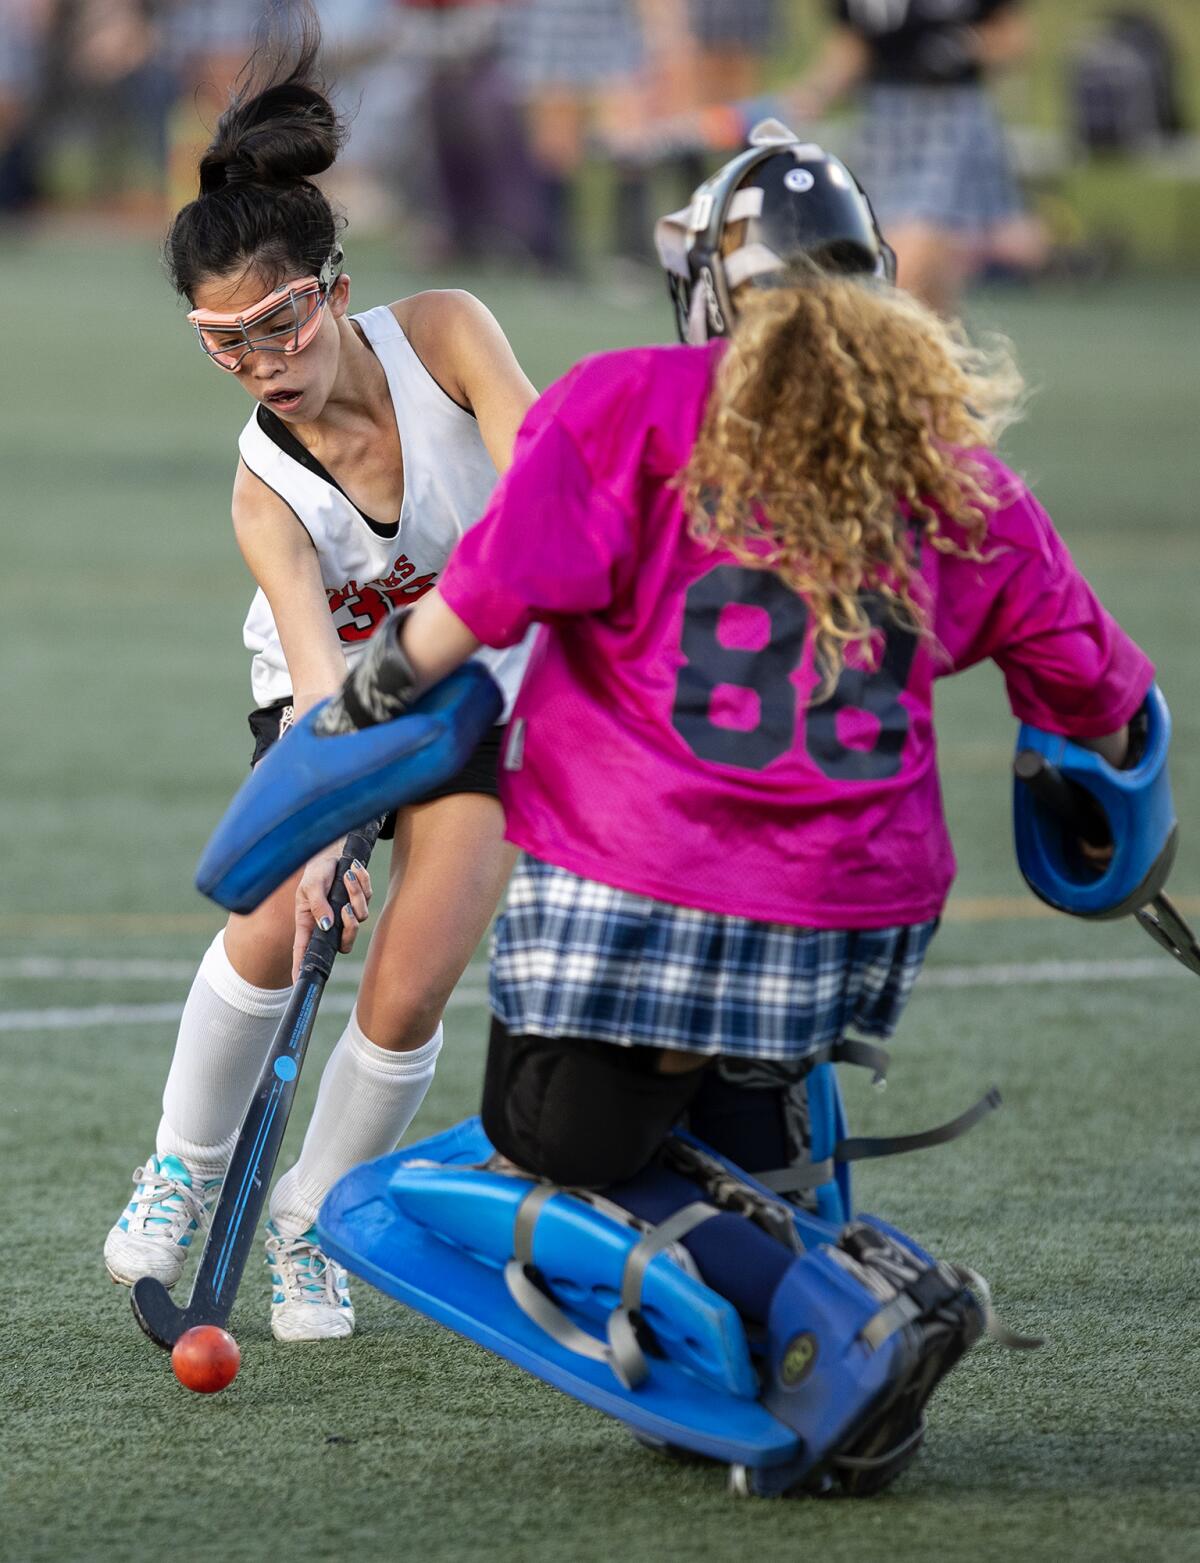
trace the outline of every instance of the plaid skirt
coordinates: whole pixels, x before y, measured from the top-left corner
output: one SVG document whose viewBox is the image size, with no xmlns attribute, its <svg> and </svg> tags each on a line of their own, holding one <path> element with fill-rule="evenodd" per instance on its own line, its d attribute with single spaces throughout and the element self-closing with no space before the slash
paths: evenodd
<svg viewBox="0 0 1200 1563">
<path fill-rule="evenodd" d="M 507 9 L 504 27 L 505 61 L 510 77 L 524 89 L 552 86 L 588 87 L 616 77 L 633 75 L 641 67 L 643 56 L 641 29 L 634 0 L 518 0 Z"/>
<path fill-rule="evenodd" d="M 1002 125 L 984 89 L 977 87 L 877 86 L 868 89 L 855 149 L 848 160 L 866 190 L 883 230 L 902 221 L 920 220 L 939 227 L 970 232 L 983 231 L 1020 212 L 1023 208 Z"/>
<path fill-rule="evenodd" d="M 895 1029 L 936 927 L 936 921 L 868 931 L 811 929 L 680 907 L 593 881 L 523 854 L 510 884 L 507 903 L 493 935 L 490 986 L 491 1009 L 513 1034 L 586 1037 L 624 1045 L 645 1045 L 792 1062 L 850 1032 L 883 1039 Z"/>
</svg>

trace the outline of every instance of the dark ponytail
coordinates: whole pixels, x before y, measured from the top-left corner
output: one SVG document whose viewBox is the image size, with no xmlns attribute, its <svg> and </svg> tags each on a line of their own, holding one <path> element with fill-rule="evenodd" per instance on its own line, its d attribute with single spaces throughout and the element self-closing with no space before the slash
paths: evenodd
<svg viewBox="0 0 1200 1563">
<path fill-rule="evenodd" d="M 347 134 L 316 71 L 321 42 L 319 22 L 308 0 L 273 10 L 267 32 L 242 70 L 199 169 L 199 196 L 177 213 L 166 240 L 165 261 L 175 289 L 190 300 L 200 280 L 254 266 L 274 285 L 291 276 L 318 274 L 335 245 L 340 224 L 324 194 L 310 180 L 331 167 Z M 285 31 L 280 39 L 272 25 L 282 18 Z"/>
</svg>

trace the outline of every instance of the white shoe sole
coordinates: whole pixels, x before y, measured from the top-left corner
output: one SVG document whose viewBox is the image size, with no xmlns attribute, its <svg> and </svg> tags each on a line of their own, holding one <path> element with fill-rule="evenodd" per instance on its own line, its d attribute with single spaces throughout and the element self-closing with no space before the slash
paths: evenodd
<svg viewBox="0 0 1200 1563">
<path fill-rule="evenodd" d="M 274 1338 L 284 1343 L 296 1343 L 348 1338 L 353 1334 L 355 1323 L 353 1311 L 345 1309 L 333 1309 L 310 1304 L 285 1305 L 273 1309 L 271 1319 L 271 1328 Z"/>
<path fill-rule="evenodd" d="M 136 1248 L 122 1252 L 123 1244 L 106 1244 L 104 1258 L 107 1271 L 113 1283 L 129 1287 L 145 1275 L 159 1280 L 169 1291 L 176 1285 L 182 1274 L 184 1259 L 174 1254 L 158 1254 L 152 1248 L 149 1257 L 144 1248 L 140 1251 Z M 166 1262 L 154 1263 L 155 1258 Z"/>
<path fill-rule="evenodd" d="M 130 1289 L 141 1276 L 126 1277 L 118 1274 L 106 1262 L 106 1270 L 110 1279 L 114 1284 Z M 171 1291 L 177 1283 L 177 1281 L 163 1281 L 162 1283 L 167 1290 Z"/>
</svg>

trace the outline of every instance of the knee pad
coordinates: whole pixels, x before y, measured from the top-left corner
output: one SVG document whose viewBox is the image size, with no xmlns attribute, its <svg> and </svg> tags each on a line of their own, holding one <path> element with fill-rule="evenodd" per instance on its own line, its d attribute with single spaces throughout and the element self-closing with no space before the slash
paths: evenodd
<svg viewBox="0 0 1200 1563">
<path fill-rule="evenodd" d="M 649 1164 L 698 1089 L 703 1071 L 680 1075 L 659 1075 L 657 1049 L 621 1047 L 588 1039 L 511 1035 L 501 1021 L 493 1019 L 481 1115 L 485 1131 L 495 1148 L 522 1168 L 567 1187 L 596 1188 L 629 1180 Z"/>
</svg>

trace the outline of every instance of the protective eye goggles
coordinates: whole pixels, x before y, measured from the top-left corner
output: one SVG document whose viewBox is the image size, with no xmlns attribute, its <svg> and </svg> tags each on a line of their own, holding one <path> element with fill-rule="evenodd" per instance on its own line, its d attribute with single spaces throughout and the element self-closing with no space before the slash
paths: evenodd
<svg viewBox="0 0 1200 1563">
<path fill-rule="evenodd" d="M 334 251 L 319 274 L 287 282 L 245 310 L 233 313 L 194 309 L 186 317 L 195 330 L 202 349 L 221 369 L 236 371 L 251 352 L 279 352 L 290 355 L 298 353 L 312 341 L 318 331 L 330 288 L 341 271 L 341 250 Z"/>
</svg>

